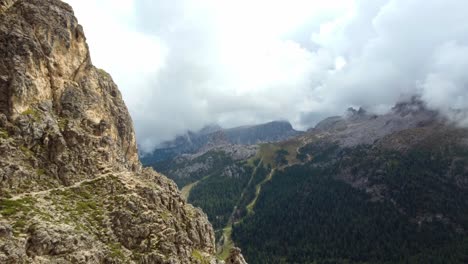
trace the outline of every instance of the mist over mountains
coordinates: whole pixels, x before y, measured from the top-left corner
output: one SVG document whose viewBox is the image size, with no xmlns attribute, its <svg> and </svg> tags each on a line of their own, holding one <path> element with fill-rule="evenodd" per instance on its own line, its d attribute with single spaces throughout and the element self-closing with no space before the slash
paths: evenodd
<svg viewBox="0 0 468 264">
<path fill-rule="evenodd" d="M 76 10 L 85 29 L 89 29 L 88 37 L 95 63 L 111 72 L 120 86 L 135 123 L 140 147 L 149 152 L 158 144 L 188 130 L 197 131 L 207 124 L 216 123 L 226 127 L 256 124 L 279 119 L 289 120 L 296 129 L 305 130 L 326 117 L 340 114 L 348 107 L 363 107 L 370 112 L 385 113 L 397 102 L 418 95 L 427 103 L 429 108 L 438 110 L 461 124 L 466 124 L 468 31 L 467 3 L 463 1 L 416 0 L 410 1 L 401 0 L 313 1 L 237 1 L 228 4 L 215 1 L 164 1 L 131 0 L 118 2 L 105 0 L 94 3 L 83 1 L 69 0 Z M 106 24 L 95 24 L 96 14 L 105 14 Z M 126 52 L 118 59 L 113 54 Z"/>
<path fill-rule="evenodd" d="M 280 140 L 280 126 L 287 128 L 289 123 L 272 123 L 260 126 L 242 127 L 227 131 L 240 131 L 253 128 L 257 131 L 276 131 L 276 140 L 266 140 L 253 143 L 230 142 L 226 134 L 216 126 L 210 126 L 197 133 L 191 133 L 166 143 L 142 161 L 144 165 L 153 167 L 173 180 L 181 190 L 183 197 L 206 212 L 215 230 L 218 255 L 225 256 L 233 245 L 241 247 L 247 263 L 457 263 L 466 263 L 468 242 L 466 238 L 467 223 L 464 209 L 468 202 L 468 167 L 467 128 L 461 128 L 440 111 L 433 110 L 417 96 L 396 104 L 385 114 L 375 114 L 363 108 L 349 108 L 342 115 L 325 118 L 306 131 Z"/>
</svg>

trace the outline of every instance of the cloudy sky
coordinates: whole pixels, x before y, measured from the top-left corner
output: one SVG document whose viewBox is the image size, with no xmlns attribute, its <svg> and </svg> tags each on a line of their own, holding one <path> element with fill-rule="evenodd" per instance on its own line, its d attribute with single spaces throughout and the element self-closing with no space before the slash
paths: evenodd
<svg viewBox="0 0 468 264">
<path fill-rule="evenodd" d="M 225 127 L 287 119 L 298 129 L 306 129 L 324 117 L 341 113 L 350 106 L 361 106 L 376 112 L 385 112 L 396 102 L 418 93 L 433 108 L 441 110 L 455 120 L 467 124 L 468 88 L 468 1 L 458 0 L 235 0 L 65 0 L 72 5 L 80 23 L 84 26 L 94 64 L 110 72 L 120 88 L 134 120 L 139 143 L 144 151 L 149 151 L 158 143 L 190 129 L 197 130 L 207 124 L 217 123 Z"/>
</svg>

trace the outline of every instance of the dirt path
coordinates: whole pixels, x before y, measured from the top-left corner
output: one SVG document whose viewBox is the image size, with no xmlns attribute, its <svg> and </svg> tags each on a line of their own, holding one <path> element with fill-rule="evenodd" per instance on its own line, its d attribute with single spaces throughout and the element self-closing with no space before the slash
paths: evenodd
<svg viewBox="0 0 468 264">
<path fill-rule="evenodd" d="M 250 178 L 248 183 L 241 194 L 240 198 L 239 199 L 232 212 L 228 222 L 227 227 L 232 225 L 232 224 L 234 221 L 234 216 L 236 211 L 239 206 L 239 204 L 242 200 L 246 193 L 249 186 L 250 186 L 257 171 L 260 166 L 263 166 L 263 157 L 259 162 L 258 164 L 253 171 Z"/>
<path fill-rule="evenodd" d="M 234 244 L 231 237 L 232 231 L 232 226 L 234 222 L 234 216 L 240 203 L 245 195 L 246 192 L 248 187 L 250 186 L 258 168 L 263 165 L 263 158 L 262 158 L 254 169 L 252 173 L 248 183 L 241 194 L 241 195 L 237 203 L 234 207 L 227 224 L 226 224 L 225 228 L 222 229 L 223 233 L 223 237 L 219 242 L 216 247 L 217 247 L 218 256 L 222 259 L 224 259 L 228 256 L 230 251 L 234 246 Z"/>
<path fill-rule="evenodd" d="M 29 192 L 16 195 L 8 199 L 10 200 L 19 200 L 29 196 L 34 197 L 41 196 L 45 195 L 54 191 L 63 191 L 79 187 L 83 184 L 89 183 L 111 176 L 116 176 L 125 175 L 126 172 L 114 173 L 106 172 L 108 173 L 102 174 L 102 175 L 92 179 L 88 179 L 78 182 L 74 183 L 73 185 L 55 188 L 52 188 L 47 190 L 35 192 Z"/>
<path fill-rule="evenodd" d="M 249 215 L 253 213 L 254 213 L 254 211 L 253 209 L 257 200 L 259 196 L 263 185 L 271 180 L 273 176 L 276 171 L 276 169 L 272 169 L 271 171 L 263 181 L 256 185 L 256 190 L 254 199 L 248 204 L 246 208 Z"/>
</svg>

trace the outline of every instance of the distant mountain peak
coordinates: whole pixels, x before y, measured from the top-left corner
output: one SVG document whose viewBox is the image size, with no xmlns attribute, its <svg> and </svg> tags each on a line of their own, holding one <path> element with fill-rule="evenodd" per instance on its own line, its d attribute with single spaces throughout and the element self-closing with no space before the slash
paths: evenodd
<svg viewBox="0 0 468 264">
<path fill-rule="evenodd" d="M 316 133 L 320 133 L 327 132 L 332 141 L 337 141 L 346 146 L 352 146 L 362 144 L 372 144 L 375 140 L 380 139 L 389 134 L 403 130 L 433 123 L 434 121 L 438 120 L 438 113 L 427 109 L 426 104 L 418 97 L 413 97 L 409 100 L 396 103 L 394 107 L 388 113 L 380 115 L 369 113 L 363 108 L 356 109 L 352 107 L 348 108 L 344 116 L 336 116 L 327 118 L 317 124 L 314 128 L 309 130 L 309 132 Z"/>
<path fill-rule="evenodd" d="M 418 96 L 414 96 L 409 99 L 409 100 L 396 103 L 394 107 L 393 106 L 392 111 L 399 114 L 403 116 L 405 116 L 411 113 L 419 112 L 424 111 L 429 111 L 427 107 L 425 102 L 419 97 Z"/>
<path fill-rule="evenodd" d="M 210 124 L 205 126 L 196 133 L 200 134 L 208 134 L 220 131 L 223 129 L 221 126 L 215 123 L 214 124 Z"/>
<path fill-rule="evenodd" d="M 280 120 L 257 125 L 250 125 L 224 129 L 216 124 L 206 126 L 197 132 L 188 132 L 183 136 L 177 136 L 174 140 L 163 142 L 158 148 L 154 150 L 152 154 L 148 154 L 142 157 L 142 161 L 146 166 L 154 162 L 169 159 L 181 154 L 191 154 L 224 145 L 234 144 L 235 145 L 252 145 L 267 142 L 275 142 L 285 140 L 304 133 L 300 131 L 296 131 L 288 121 Z"/>
<path fill-rule="evenodd" d="M 362 107 L 358 107 L 360 108 L 357 110 L 355 108 L 351 107 L 350 106 L 347 110 L 347 114 L 350 115 L 364 115 L 368 112 Z"/>
</svg>

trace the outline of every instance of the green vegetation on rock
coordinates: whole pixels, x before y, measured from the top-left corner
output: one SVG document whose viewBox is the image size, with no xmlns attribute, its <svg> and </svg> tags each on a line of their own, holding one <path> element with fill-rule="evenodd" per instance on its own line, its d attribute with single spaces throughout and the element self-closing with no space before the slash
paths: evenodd
<svg viewBox="0 0 468 264">
<path fill-rule="evenodd" d="M 8 132 L 7 131 L 0 128 L 0 138 L 3 139 L 8 139 L 10 137 Z"/>
<path fill-rule="evenodd" d="M 41 113 L 37 110 L 33 108 L 28 108 L 28 109 L 22 112 L 21 115 L 28 116 L 30 116 L 34 121 L 39 122 L 41 119 Z"/>
<path fill-rule="evenodd" d="M 195 250 L 192 251 L 192 257 L 197 261 L 198 261 L 199 264 L 209 264 L 209 260 L 208 260 L 202 255 L 200 251 L 195 249 Z"/>
</svg>

